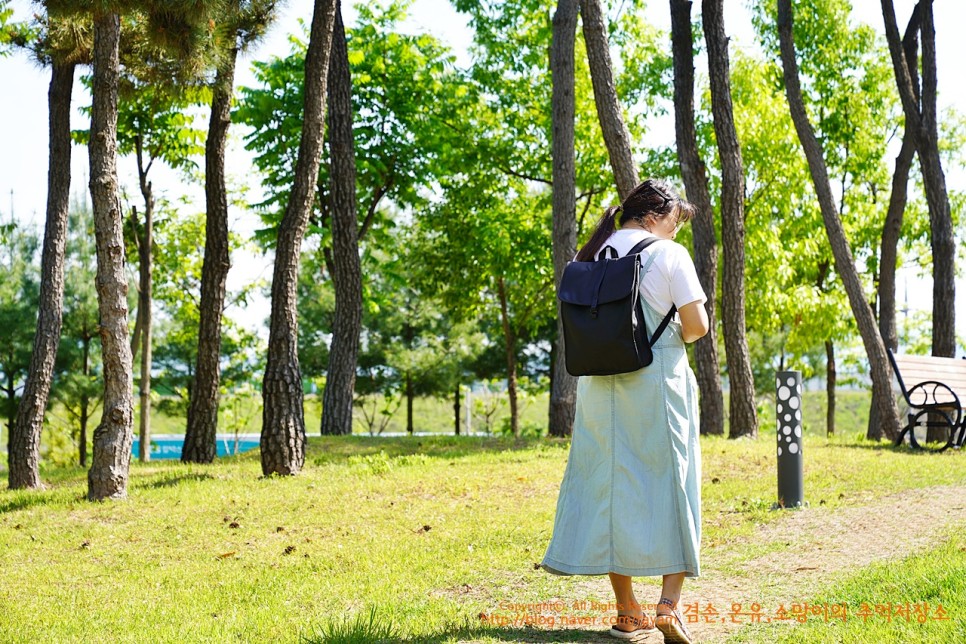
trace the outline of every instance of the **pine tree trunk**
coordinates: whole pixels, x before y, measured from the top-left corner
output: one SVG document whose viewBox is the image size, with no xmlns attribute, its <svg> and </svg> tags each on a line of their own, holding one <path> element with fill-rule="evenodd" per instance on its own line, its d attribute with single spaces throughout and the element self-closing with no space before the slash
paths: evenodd
<svg viewBox="0 0 966 644">
<path fill-rule="evenodd" d="M 553 19 L 553 29 L 550 59 L 552 91 L 552 247 L 555 284 L 559 284 L 566 266 L 576 253 L 576 196 L 575 139 L 574 53 L 578 7 L 578 0 L 559 0 Z M 575 411 L 577 379 L 566 371 L 562 322 L 559 313 L 559 302 L 555 301 L 558 310 L 556 332 L 552 348 L 551 381 L 548 432 L 551 436 L 568 436 L 572 433 Z"/>
<path fill-rule="evenodd" d="M 228 223 L 228 202 L 225 181 L 225 150 L 231 119 L 230 113 L 238 49 L 233 47 L 216 73 L 205 154 L 206 232 L 204 261 L 202 269 L 200 319 L 194 385 L 191 389 L 184 445 L 181 458 L 182 462 L 212 463 L 217 454 L 217 435 L 220 394 L 220 371 L 222 316 L 225 305 L 227 275 L 231 266 Z"/>
<path fill-rule="evenodd" d="M 39 309 L 33 350 L 20 404 L 8 438 L 9 488 L 42 488 L 39 472 L 39 451 L 41 432 L 48 401 L 57 351 L 61 336 L 64 288 L 64 267 L 70 192 L 70 165 L 71 161 L 70 112 L 74 72 L 74 64 L 53 63 L 48 98 L 49 112 L 48 198 L 42 259 Z"/>
<path fill-rule="evenodd" d="M 97 284 L 104 382 L 103 412 L 101 421 L 94 431 L 92 464 L 88 474 L 88 499 L 99 500 L 126 497 L 131 452 L 133 423 L 132 376 L 132 358 L 128 341 L 127 275 L 125 269 L 125 250 L 122 232 L 122 215 L 118 197 L 117 160 L 117 93 L 118 89 L 120 20 L 117 14 L 97 15 L 94 20 L 94 55 L 91 122 L 89 150 L 91 176 L 90 180 L 97 252 Z"/>
<path fill-rule="evenodd" d="M 896 351 L 898 347 L 898 336 L 896 320 L 896 282 L 897 249 L 907 198 L 908 179 L 917 146 L 917 133 L 912 127 L 905 127 L 900 151 L 896 159 L 889 204 L 882 232 L 879 265 L 879 281 L 877 294 L 879 331 L 887 348 Z M 903 40 L 903 47 L 906 59 L 910 64 L 912 90 L 918 101 L 919 92 L 918 57 L 919 5 L 917 4 L 907 26 Z M 870 440 L 880 440 L 883 434 L 878 414 L 878 401 L 874 394 L 871 403 L 866 437 Z"/>
<path fill-rule="evenodd" d="M 618 191 L 622 201 L 640 181 L 633 157 L 630 135 L 623 118 L 614 82 L 606 27 L 599 0 L 580 0 L 580 6 L 584 36 L 598 116 Z"/>
<path fill-rule="evenodd" d="M 740 148 L 735 128 L 730 85 L 730 70 L 727 39 L 723 19 L 723 0 L 704 0 L 702 13 L 708 54 L 714 126 L 722 170 L 721 208 L 723 261 L 722 280 L 722 322 L 730 387 L 729 438 L 749 435 L 757 438 L 758 426 L 754 383 L 746 334 L 745 315 L 745 267 L 744 194 L 745 182 Z"/>
<path fill-rule="evenodd" d="M 891 374 L 886 351 L 870 306 L 865 299 L 864 289 L 858 274 L 844 230 L 836 208 L 822 150 L 808 119 L 802 97 L 793 39 L 791 0 L 778 0 L 778 21 L 784 81 L 792 118 L 807 160 L 821 210 L 826 231 L 835 261 L 835 267 L 843 283 L 867 353 L 873 384 L 873 395 L 878 395 L 878 409 L 885 435 L 892 441 L 898 436 L 899 424 L 897 408 L 891 394 Z"/>
<path fill-rule="evenodd" d="M 519 437 L 519 431 L 517 397 L 516 337 L 509 324 L 508 303 L 504 278 L 501 276 L 497 278 L 498 296 L 501 308 L 501 318 L 506 348 L 507 378 L 507 386 L 510 410 L 511 430 L 514 437 Z"/>
<path fill-rule="evenodd" d="M 826 340 L 825 345 L 827 361 L 826 366 L 827 418 L 826 416 L 827 436 L 832 436 L 835 432 L 835 419 L 836 397 L 837 375 L 834 348 L 834 343 L 830 340 Z"/>
<path fill-rule="evenodd" d="M 356 166 L 354 147 L 352 103 L 352 87 L 345 32 L 339 7 L 336 14 L 328 82 L 331 170 L 332 277 L 335 291 L 335 306 L 332 343 L 330 349 L 321 422 L 321 435 L 347 435 L 352 433 L 352 404 L 362 320 L 362 284 L 357 231 Z"/>
<path fill-rule="evenodd" d="M 297 474 L 305 462 L 305 432 L 302 381 L 297 352 L 297 286 L 301 245 L 310 213 L 313 207 L 321 153 L 324 124 L 326 88 L 336 5 L 335 0 L 316 0 L 305 66 L 305 86 L 302 135 L 289 202 L 279 228 L 272 284 L 272 301 L 266 371 L 263 381 L 263 423 L 260 442 L 262 474 Z"/>
<path fill-rule="evenodd" d="M 694 260 L 700 282 L 708 298 L 705 306 L 709 320 L 709 332 L 695 343 L 696 378 L 699 386 L 700 434 L 720 435 L 724 434 L 724 406 L 718 355 L 716 313 L 717 245 L 714 222 L 714 213 L 711 202 L 706 168 L 699 154 L 696 140 L 693 91 L 694 79 L 693 45 L 690 14 L 691 2 L 686 0 L 671 0 L 672 43 L 674 67 L 674 95 L 676 138 L 679 162 L 688 200 L 694 204 L 696 212 L 692 220 L 692 232 Z"/>
</svg>

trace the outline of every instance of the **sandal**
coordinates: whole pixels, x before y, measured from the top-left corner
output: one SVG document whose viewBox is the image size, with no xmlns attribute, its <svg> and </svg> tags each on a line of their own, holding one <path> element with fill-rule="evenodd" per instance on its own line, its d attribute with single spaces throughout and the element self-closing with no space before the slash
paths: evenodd
<svg viewBox="0 0 966 644">
<path fill-rule="evenodd" d="M 653 621 L 648 615 L 644 614 L 640 618 L 630 615 L 618 615 L 617 624 L 634 626 L 631 630 L 624 630 L 617 628 L 617 625 L 612 626 L 609 632 L 610 636 L 620 639 L 633 640 L 641 638 L 650 633 L 656 632 L 656 628 Z"/>
<path fill-rule="evenodd" d="M 666 606 L 670 608 L 671 613 L 657 613 L 655 621 L 656 628 L 660 630 L 664 637 L 664 642 L 670 644 L 692 644 L 691 634 L 685 626 L 681 613 L 677 610 L 676 603 L 667 598 L 663 598 L 659 601 L 658 606 Z"/>
</svg>

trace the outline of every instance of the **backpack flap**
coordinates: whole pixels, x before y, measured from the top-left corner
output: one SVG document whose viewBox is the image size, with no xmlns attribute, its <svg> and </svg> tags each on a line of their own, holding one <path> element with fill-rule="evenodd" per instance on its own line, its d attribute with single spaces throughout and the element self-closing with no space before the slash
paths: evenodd
<svg viewBox="0 0 966 644">
<path fill-rule="evenodd" d="M 613 259 L 603 259 L 593 262 L 570 262 L 565 268 L 558 291 L 558 299 L 567 303 L 590 307 L 595 310 L 598 305 L 615 301 L 628 297 L 637 289 L 640 272 L 639 256 L 634 255 Z"/>
</svg>

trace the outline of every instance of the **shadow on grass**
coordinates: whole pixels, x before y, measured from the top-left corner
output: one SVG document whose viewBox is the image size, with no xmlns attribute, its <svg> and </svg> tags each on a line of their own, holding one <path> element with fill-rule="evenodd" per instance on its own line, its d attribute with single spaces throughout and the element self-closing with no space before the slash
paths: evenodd
<svg viewBox="0 0 966 644">
<path fill-rule="evenodd" d="M 964 451 L 962 448 L 950 448 L 941 452 L 912 448 L 907 442 L 897 446 L 892 441 L 870 442 L 862 441 L 864 442 L 842 443 L 830 444 L 829 447 L 856 449 L 881 452 L 903 454 L 913 456 L 924 456 L 957 454 Z"/>
<path fill-rule="evenodd" d="M 132 488 L 150 489 L 157 489 L 175 487 L 186 482 L 200 482 L 216 478 L 205 472 L 198 473 L 196 472 L 181 474 L 182 473 L 170 472 L 160 476 L 154 475 L 153 480 L 141 481 L 132 480 L 131 485 Z"/>
<path fill-rule="evenodd" d="M 396 641 L 407 644 L 438 644 L 455 641 L 474 641 L 485 637 L 499 641 L 539 644 L 554 642 L 603 642 L 614 641 L 605 630 L 557 629 L 545 629 L 518 627 L 456 626 L 434 633 L 403 639 Z"/>
<path fill-rule="evenodd" d="M 306 460 L 318 466 L 344 462 L 350 456 L 369 456 L 384 452 L 388 458 L 418 455 L 426 457 L 452 460 L 485 453 L 523 451 L 530 450 L 540 445 L 562 449 L 569 448 L 569 438 L 555 438 L 541 437 L 519 438 L 500 436 L 457 436 L 451 435 L 425 436 L 378 437 L 352 435 L 340 436 L 310 437 L 307 443 Z"/>
<path fill-rule="evenodd" d="M 86 500 L 86 495 L 78 495 L 72 491 L 60 489 L 46 490 L 8 490 L 4 492 L 8 498 L 0 497 L 0 515 L 11 512 L 70 500 L 81 502 Z"/>
</svg>

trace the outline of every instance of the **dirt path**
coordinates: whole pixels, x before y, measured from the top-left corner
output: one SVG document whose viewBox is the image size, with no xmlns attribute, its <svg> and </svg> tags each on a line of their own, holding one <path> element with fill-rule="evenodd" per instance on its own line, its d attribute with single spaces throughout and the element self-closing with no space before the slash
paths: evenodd
<svg viewBox="0 0 966 644">
<path fill-rule="evenodd" d="M 760 604 L 762 616 L 773 616 L 780 605 L 803 602 L 817 589 L 835 581 L 837 577 L 873 563 L 906 556 L 937 545 L 937 535 L 951 525 L 966 524 L 966 484 L 915 489 L 877 498 L 870 496 L 859 505 L 833 510 L 820 506 L 791 511 L 779 520 L 759 527 L 746 543 L 757 544 L 760 555 L 749 558 L 745 548 L 705 548 L 702 553 L 702 577 L 686 582 L 682 605 L 695 602 L 703 613 L 711 606 L 717 614 L 687 625 L 698 643 L 720 642 L 753 619 L 748 615 L 732 617 L 732 604 L 740 603 L 745 613 L 754 602 Z M 611 592 L 607 577 L 592 577 L 575 585 L 577 596 L 597 595 L 607 597 Z M 635 583 L 639 599 L 652 601 L 653 588 Z M 590 632 L 584 642 L 618 642 L 599 630 L 600 637 Z M 576 637 L 547 638 L 549 632 L 535 635 L 534 641 L 577 641 Z M 648 644 L 660 644 L 662 636 L 657 632 L 639 640 Z"/>
</svg>

